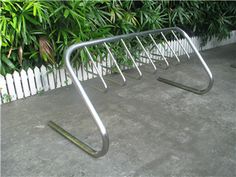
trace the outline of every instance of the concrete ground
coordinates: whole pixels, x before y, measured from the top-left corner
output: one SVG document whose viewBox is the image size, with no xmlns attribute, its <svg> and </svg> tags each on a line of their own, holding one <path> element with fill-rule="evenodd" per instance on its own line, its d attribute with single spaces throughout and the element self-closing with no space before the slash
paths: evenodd
<svg viewBox="0 0 236 177">
<path fill-rule="evenodd" d="M 65 127 L 66 129 L 95 147 L 100 147 L 100 137 L 88 111 L 81 98 L 75 91 L 73 86 L 67 87 L 44 93 L 40 96 L 34 96 L 25 100 L 20 100 L 1 106 L 2 152 L 1 162 L 2 170 L 2 177 L 50 177 L 63 176 L 68 177 L 87 176 L 91 177 L 122 176 L 138 176 L 147 177 L 151 176 L 192 177 L 205 177 L 209 176 L 220 177 L 236 177 L 236 69 L 229 66 L 236 61 L 236 44 L 230 45 L 202 52 L 202 56 L 206 59 L 215 79 L 214 86 L 210 92 L 201 96 L 167 85 L 156 80 L 157 76 L 163 76 L 192 85 L 204 86 L 206 83 L 205 74 L 197 62 L 190 61 L 174 67 L 167 71 L 160 71 L 155 76 L 143 71 L 144 77 L 140 80 L 128 79 L 127 86 L 110 85 L 111 89 L 106 94 L 89 87 L 98 83 L 96 79 L 84 82 L 85 88 L 107 129 L 110 137 L 110 149 L 104 157 L 96 159 L 89 156 L 47 126 L 47 121 L 52 120 Z M 119 79 L 115 74 L 114 78 Z"/>
</svg>

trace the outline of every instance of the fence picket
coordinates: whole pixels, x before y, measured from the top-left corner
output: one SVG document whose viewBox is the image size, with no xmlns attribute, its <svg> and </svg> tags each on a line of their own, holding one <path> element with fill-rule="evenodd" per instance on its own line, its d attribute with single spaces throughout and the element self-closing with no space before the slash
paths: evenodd
<svg viewBox="0 0 236 177">
<path fill-rule="evenodd" d="M 146 56 L 144 52 L 141 52 L 141 53 L 139 60 L 142 62 L 144 62 L 144 58 L 142 57 L 141 56 Z"/>
<path fill-rule="evenodd" d="M 181 42 L 180 38 L 179 41 L 179 42 L 176 40 L 175 40 L 174 44 L 175 42 L 175 49 L 177 56 L 181 56 L 182 49 L 181 48 L 179 43 L 182 43 Z"/>
<path fill-rule="evenodd" d="M 87 79 L 92 79 L 93 78 L 93 75 L 90 73 L 89 72 L 92 72 L 92 70 L 90 66 L 93 64 L 89 62 L 89 64 L 87 66 L 84 66 L 84 69 L 87 76 Z M 88 71 L 90 71 L 88 72 Z"/>
<path fill-rule="evenodd" d="M 62 68 L 58 71 L 60 72 L 61 82 L 62 87 L 66 86 L 67 85 L 66 82 L 66 75 L 65 70 L 66 69 Z"/>
<path fill-rule="evenodd" d="M 188 48 L 187 50 L 183 37 L 180 41 L 183 47 L 186 51 L 188 53 L 189 53 Z M 183 49 L 181 53 L 183 54 L 181 55 L 185 55 L 185 53 Z"/>
<path fill-rule="evenodd" d="M 7 89 L 6 81 L 4 76 L 0 75 L 0 88 L 2 103 L 3 103 L 7 102 L 6 97 L 8 94 L 9 96 Z"/>
<path fill-rule="evenodd" d="M 160 50 L 160 54 L 158 50 L 157 49 L 157 53 L 160 55 L 156 57 L 158 58 L 156 59 L 160 60 L 164 60 L 162 56 L 163 53 L 163 56 L 167 57 L 166 56 L 165 47 L 164 49 L 165 46 L 160 43 L 158 45 Z"/>
<path fill-rule="evenodd" d="M 199 49 L 200 51 L 204 50 L 202 45 L 201 44 L 202 41 L 199 37 L 198 39 L 198 43 Z"/>
<path fill-rule="evenodd" d="M 179 43 L 177 42 L 177 45 L 178 45 L 178 50 L 180 55 L 184 55 L 185 53 L 184 51 L 180 45 L 181 44 L 182 46 L 185 46 L 183 44 L 182 38 L 179 38 Z M 179 44 L 179 43 L 181 43 Z"/>
<path fill-rule="evenodd" d="M 179 55 L 177 50 L 176 52 L 175 41 L 174 40 L 169 41 L 171 42 L 171 45 L 173 50 L 176 54 L 178 56 Z"/>
<path fill-rule="evenodd" d="M 171 57 L 172 53 L 170 50 L 168 45 L 166 44 L 168 43 L 169 45 L 169 41 L 166 43 L 165 42 L 165 46 L 166 52 L 168 57 Z"/>
<path fill-rule="evenodd" d="M 179 55 L 175 52 L 174 43 L 175 41 L 170 41 L 170 45 L 176 55 Z M 174 56 L 174 55 L 171 51 L 172 55 L 173 58 Z"/>
<path fill-rule="evenodd" d="M 190 53 L 191 53 L 189 49 L 189 47 L 187 43 L 186 39 L 183 39 L 183 45 L 187 52 Z"/>
<path fill-rule="evenodd" d="M 66 77 L 66 81 L 67 85 L 71 85 L 72 83 L 72 81 L 67 71 L 65 69 Z"/>
<path fill-rule="evenodd" d="M 175 50 L 177 49 L 176 40 L 171 40 L 173 50 L 176 54 L 178 56 L 179 55 L 179 51 Z"/>
<path fill-rule="evenodd" d="M 88 76 L 86 70 L 85 72 L 85 68 L 84 65 L 81 65 L 81 69 L 83 74 L 83 78 L 84 80 L 88 80 Z"/>
<path fill-rule="evenodd" d="M 30 92 L 28 82 L 28 78 L 27 74 L 25 70 L 21 70 L 20 74 L 21 76 L 22 84 L 25 97 L 26 97 L 30 96 Z"/>
<path fill-rule="evenodd" d="M 109 68 L 111 67 L 111 56 L 109 55 L 107 55 L 107 61 L 106 66 Z M 106 74 L 111 74 L 111 70 L 109 70 L 111 69 L 107 69 Z"/>
<path fill-rule="evenodd" d="M 51 72 L 48 72 L 48 78 L 49 86 L 50 90 L 55 89 L 55 80 L 54 76 L 53 71 L 49 71 Z"/>
<path fill-rule="evenodd" d="M 20 99 L 24 97 L 24 96 L 21 83 L 21 79 L 19 73 L 16 71 L 14 71 L 13 76 L 14 81 L 15 85 L 16 92 L 17 96 L 17 99 Z"/>
<path fill-rule="evenodd" d="M 34 70 L 35 80 L 38 93 L 39 91 L 40 93 L 43 89 L 42 83 L 41 80 L 41 73 L 38 67 L 35 67 Z"/>
<path fill-rule="evenodd" d="M 101 74 L 102 74 L 102 69 L 100 61 L 97 66 L 98 69 Z"/>
<path fill-rule="evenodd" d="M 174 50 L 177 56 L 180 56 L 181 55 L 180 52 L 179 44 L 178 44 L 177 40 L 175 40 L 173 41 L 174 45 Z"/>
<path fill-rule="evenodd" d="M 169 57 L 169 53 L 168 50 L 166 43 L 163 44 L 162 42 L 163 47 L 164 51 L 164 56 Z"/>
<path fill-rule="evenodd" d="M 106 75 L 106 69 L 102 67 L 103 66 L 101 65 L 106 66 L 106 62 L 105 57 L 104 57 L 101 62 L 100 64 L 101 68 L 101 73 L 102 75 Z"/>
<path fill-rule="evenodd" d="M 202 49 L 200 43 L 201 39 L 197 37 L 196 38 L 196 45 L 198 50 L 201 51 Z"/>
<path fill-rule="evenodd" d="M 173 46 L 173 41 L 168 41 L 170 46 L 173 50 L 175 53 Z M 171 54 L 171 57 L 173 57 L 173 52 L 172 54 L 171 50 L 169 50 Z"/>
<path fill-rule="evenodd" d="M 194 38 L 193 36 L 192 40 L 196 48 L 198 49 L 197 42 L 198 42 L 195 36 Z M 190 45 L 189 46 L 191 53 L 193 53 L 193 51 Z"/>
<path fill-rule="evenodd" d="M 188 47 L 188 49 L 190 52 L 191 53 L 195 52 L 193 51 L 191 46 L 190 45 L 186 39 L 186 44 Z M 193 39 L 194 43 L 196 43 L 194 36 Z"/>
<path fill-rule="evenodd" d="M 60 73 L 58 69 L 54 69 L 53 73 L 54 72 L 55 73 L 56 81 L 56 88 L 58 88 L 62 87 L 60 75 Z"/>
<path fill-rule="evenodd" d="M 36 86 L 35 85 L 34 74 L 32 69 L 30 67 L 27 71 L 28 78 L 29 84 L 30 88 L 29 86 L 31 94 L 31 95 L 35 95 L 37 92 Z"/>
<path fill-rule="evenodd" d="M 96 64 L 97 67 L 99 72 L 100 72 L 101 75 L 102 71 L 101 62 L 100 56 L 98 56 Z"/>
<path fill-rule="evenodd" d="M 152 51 L 151 49 L 151 53 L 158 54 L 159 54 L 158 50 L 156 46 L 155 45 Z M 151 55 L 151 54 L 149 55 L 155 59 L 157 59 L 159 58 L 155 55 Z M 149 49 L 148 51 L 150 51 Z M 158 45 L 159 47 L 159 44 Z M 154 61 L 155 61 L 155 60 L 154 59 Z"/>
<path fill-rule="evenodd" d="M 84 80 L 82 71 L 82 67 L 80 66 L 78 66 L 77 69 L 77 78 L 81 81 L 83 81 Z"/>
<path fill-rule="evenodd" d="M 81 65 L 77 67 L 77 77 L 79 81 L 83 81 L 84 80 L 83 77 L 82 69 Z"/>
<path fill-rule="evenodd" d="M 185 39 L 182 39 L 183 46 L 188 53 L 190 54 L 190 52 L 187 44 Z"/>
<path fill-rule="evenodd" d="M 7 86 L 9 93 L 9 94 L 11 98 L 11 100 L 16 100 L 17 99 L 16 96 L 16 92 L 15 91 L 13 79 L 11 74 L 7 74 L 6 77 Z"/>
<path fill-rule="evenodd" d="M 42 82 L 43 87 L 44 91 L 48 91 L 49 89 L 48 79 L 47 75 L 47 71 L 46 67 L 42 65 L 40 69 L 41 70 Z"/>
<path fill-rule="evenodd" d="M 185 42 L 187 43 L 189 47 L 190 53 L 193 53 L 194 51 L 190 45 L 189 45 L 187 41 Z M 197 44 L 198 42 L 196 37 L 193 37 L 194 44 Z"/>
</svg>

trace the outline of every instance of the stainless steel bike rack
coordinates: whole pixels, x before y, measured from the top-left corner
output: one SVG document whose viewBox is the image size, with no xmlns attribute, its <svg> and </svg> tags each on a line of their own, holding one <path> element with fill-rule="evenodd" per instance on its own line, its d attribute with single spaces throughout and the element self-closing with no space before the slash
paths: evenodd
<svg viewBox="0 0 236 177">
<path fill-rule="evenodd" d="M 169 67 L 169 63 L 164 53 L 160 49 L 158 45 L 153 36 L 157 34 L 161 36 L 166 43 L 178 63 L 181 61 L 175 52 L 169 44 L 165 34 L 172 34 L 174 38 L 178 43 L 189 59 L 190 56 L 184 47 L 180 42 L 176 34 L 177 32 L 183 38 L 185 38 L 192 49 L 197 56 L 199 60 L 207 74 L 209 79 L 208 84 L 205 88 L 199 89 L 188 86 L 160 77 L 157 80 L 197 94 L 203 94 L 207 92 L 212 88 L 213 84 L 213 77 L 211 72 L 204 60 L 192 42 L 189 36 L 181 29 L 177 27 L 169 28 L 148 31 L 117 36 L 84 42 L 72 45 L 65 51 L 64 57 L 66 65 L 67 70 L 77 90 L 81 95 L 89 110 L 95 123 L 99 130 L 102 138 L 102 146 L 100 150 L 96 150 L 82 141 L 78 139 L 62 128 L 53 122 L 51 121 L 47 124 L 52 128 L 60 134 L 72 142 L 84 151 L 90 155 L 96 158 L 100 157 L 106 154 L 108 150 L 109 146 L 109 139 L 107 131 L 98 114 L 86 93 L 84 89 L 76 75 L 73 69 L 71 62 L 72 53 L 78 50 L 85 50 L 91 63 L 95 66 L 96 74 L 99 77 L 103 84 L 106 91 L 108 88 L 106 82 L 96 65 L 88 48 L 89 47 L 97 45 L 103 45 L 110 56 L 116 67 L 118 71 L 121 76 L 123 82 L 122 86 L 126 84 L 126 79 L 121 69 L 112 52 L 111 48 L 108 43 L 111 43 L 117 41 L 121 42 L 127 55 L 132 61 L 134 68 L 137 70 L 138 74 L 137 80 L 142 77 L 142 73 L 137 63 L 135 58 L 133 57 L 124 40 L 134 38 L 132 39 L 136 39 L 141 48 L 153 67 L 154 71 L 158 70 L 155 64 L 156 61 L 151 57 L 151 53 L 146 49 L 141 41 L 140 37 L 148 37 L 153 43 L 159 54 L 165 62 L 167 68 Z"/>
</svg>

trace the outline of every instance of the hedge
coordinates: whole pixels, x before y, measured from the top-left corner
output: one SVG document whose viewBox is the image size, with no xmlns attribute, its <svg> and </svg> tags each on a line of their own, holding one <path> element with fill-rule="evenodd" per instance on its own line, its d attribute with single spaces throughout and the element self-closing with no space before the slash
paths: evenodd
<svg viewBox="0 0 236 177">
<path fill-rule="evenodd" d="M 1 56 L 0 65 L 1 67 L 0 74 L 12 73 L 15 70 L 27 69 L 29 67 L 39 66 L 43 64 L 53 64 L 59 67 L 63 65 L 62 55 L 65 48 L 71 44 L 93 39 L 128 33 L 174 26 L 178 26 L 184 29 L 191 35 L 201 36 L 204 42 L 212 37 L 216 37 L 220 40 L 227 37 L 230 31 L 236 28 L 236 2 L 230 1 L 208 1 L 141 1 L 101 0 L 97 1 L 85 0 L 58 1 L 22 0 L 14 1 L 6 0 L 1 2 L 0 16 L 0 27 L 1 31 L 0 42 L 0 48 Z M 81 56 L 75 62 L 75 64 L 82 63 L 86 63 L 86 57 Z"/>
</svg>

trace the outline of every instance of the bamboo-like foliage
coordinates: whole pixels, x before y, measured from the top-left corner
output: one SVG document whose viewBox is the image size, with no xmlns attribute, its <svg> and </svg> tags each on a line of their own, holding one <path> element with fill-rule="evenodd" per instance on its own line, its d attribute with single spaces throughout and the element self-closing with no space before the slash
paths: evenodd
<svg viewBox="0 0 236 177">
<path fill-rule="evenodd" d="M 137 1 L 131 0 L 127 1 L 117 0 L 100 0 L 96 1 L 86 0 L 54 1 L 30 0 L 19 0 L 13 1 L 9 0 L 1 1 L 0 15 L 0 28 L 1 32 L 0 39 L 0 50 L 1 54 L 0 67 L 0 74 L 6 74 L 22 68 L 27 69 L 28 67 L 39 66 L 43 64 L 55 63 L 59 66 L 63 65 L 62 55 L 67 46 L 76 43 L 109 36 L 173 26 L 178 26 L 185 29 L 188 32 L 193 31 L 193 35 L 198 35 L 203 37 L 204 41 L 213 37 L 217 37 L 221 39 L 229 35 L 230 30 L 235 29 L 236 23 L 236 3 L 224 1 L 220 2 L 192 1 Z M 73 61 L 76 65 L 87 62 L 87 55 L 82 51 L 74 57 Z M 104 48 L 100 47 L 99 49 L 89 48 L 94 55 L 99 55 L 101 59 L 106 55 Z M 123 52 L 119 43 L 115 43 L 110 46 L 119 55 Z M 117 56 L 120 63 L 127 63 L 129 60 L 121 56 Z M 129 47 L 136 49 L 137 43 L 131 42 Z"/>
</svg>

